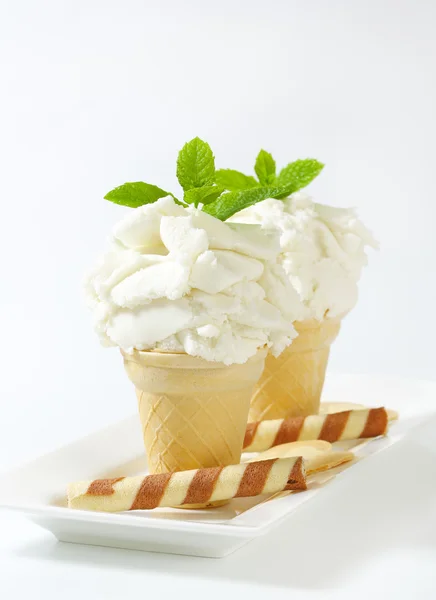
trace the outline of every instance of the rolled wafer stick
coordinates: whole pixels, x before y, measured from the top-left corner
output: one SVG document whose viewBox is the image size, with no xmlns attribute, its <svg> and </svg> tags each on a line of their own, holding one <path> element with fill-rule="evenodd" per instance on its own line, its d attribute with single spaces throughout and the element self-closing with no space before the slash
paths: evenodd
<svg viewBox="0 0 436 600">
<path fill-rule="evenodd" d="M 263 451 L 274 446 L 289 442 L 308 440 L 324 440 L 330 442 L 374 437 L 385 434 L 388 424 L 388 414 L 385 408 L 373 408 L 364 410 L 352 410 L 335 413 L 275 420 L 262 421 L 248 424 L 244 441 L 244 452 L 251 452 Z"/>
<path fill-rule="evenodd" d="M 178 506 L 185 504 L 200 504 L 230 499 L 236 497 L 245 497 L 276 493 L 283 490 L 306 490 L 306 478 L 304 465 L 302 457 L 266 460 L 254 463 L 250 463 L 144 476 L 97 480 L 70 484 L 68 488 L 68 505 L 72 508 L 110 512 Z"/>
<path fill-rule="evenodd" d="M 341 412 L 349 410 L 366 410 L 370 407 L 364 405 L 355 403 L 347 402 L 329 402 L 320 404 L 319 414 L 327 414 Z M 386 408 L 386 410 L 388 417 L 388 422 L 393 421 L 399 419 L 399 413 L 394 410 Z"/>
</svg>

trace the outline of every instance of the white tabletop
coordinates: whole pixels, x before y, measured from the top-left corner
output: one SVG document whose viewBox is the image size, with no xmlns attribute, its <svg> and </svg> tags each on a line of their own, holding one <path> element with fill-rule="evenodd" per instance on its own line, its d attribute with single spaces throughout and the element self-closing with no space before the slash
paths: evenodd
<svg viewBox="0 0 436 600">
<path fill-rule="evenodd" d="M 436 595 L 436 439 L 433 433 L 436 422 L 434 418 L 402 443 L 395 444 L 372 462 L 370 488 L 367 478 L 355 479 L 352 503 L 340 486 L 327 486 L 322 493 L 302 505 L 292 519 L 286 520 L 267 535 L 258 538 L 223 560 L 112 549 L 57 542 L 51 535 L 17 515 L 0 511 L 0 582 L 8 600 L 30 596 L 47 600 L 87 598 L 126 598 L 141 593 L 161 598 L 188 598 L 201 594 L 210 598 L 249 594 L 251 598 L 264 598 L 266 594 L 279 598 L 353 598 L 434 599 Z M 436 385 L 395 380 L 396 385 L 416 389 L 416 399 L 422 386 L 436 391 Z"/>
</svg>

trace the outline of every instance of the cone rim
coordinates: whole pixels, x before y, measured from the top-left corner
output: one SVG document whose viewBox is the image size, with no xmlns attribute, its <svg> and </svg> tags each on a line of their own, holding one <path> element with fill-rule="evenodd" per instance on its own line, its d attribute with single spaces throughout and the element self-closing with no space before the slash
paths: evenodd
<svg viewBox="0 0 436 600">
<path fill-rule="evenodd" d="M 240 368 L 263 359 L 268 355 L 268 348 L 265 346 L 257 350 L 256 354 L 247 359 L 246 363 L 234 363 L 227 365 L 222 362 L 216 361 L 209 361 L 201 357 L 193 356 L 183 352 L 163 352 L 156 350 L 134 350 L 131 354 L 119 349 L 125 362 L 132 362 L 146 366 L 155 367 L 164 367 L 186 369 L 231 369 Z"/>
</svg>

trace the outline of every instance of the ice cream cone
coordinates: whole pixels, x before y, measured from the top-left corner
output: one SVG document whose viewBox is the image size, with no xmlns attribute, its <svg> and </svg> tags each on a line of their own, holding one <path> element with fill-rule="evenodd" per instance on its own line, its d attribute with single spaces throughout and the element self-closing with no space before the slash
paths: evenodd
<svg viewBox="0 0 436 600">
<path fill-rule="evenodd" d="M 275 358 L 271 354 L 266 358 L 264 371 L 255 389 L 251 402 L 249 417 L 249 422 L 298 416 L 305 416 L 318 413 L 320 401 L 331 344 L 337 336 L 340 328 L 341 318 L 326 318 L 320 322 L 314 319 L 293 323 L 299 334 L 292 343 L 279 357 Z"/>
<path fill-rule="evenodd" d="M 126 372 L 135 386 L 138 399 L 139 410 L 150 473 L 172 472 L 239 463 L 253 389 L 263 370 L 266 350 L 262 349 L 244 364 L 226 365 L 183 354 L 135 351 L 132 355 L 123 353 Z"/>
</svg>

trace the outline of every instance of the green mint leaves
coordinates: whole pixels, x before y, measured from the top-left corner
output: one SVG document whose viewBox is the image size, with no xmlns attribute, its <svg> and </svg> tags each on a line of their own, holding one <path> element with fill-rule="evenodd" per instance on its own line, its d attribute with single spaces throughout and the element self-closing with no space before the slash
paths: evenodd
<svg viewBox="0 0 436 600">
<path fill-rule="evenodd" d="M 184 145 L 178 156 L 177 163 L 177 177 L 180 184 L 185 191 L 195 188 L 199 188 L 212 185 L 215 181 L 215 165 L 213 153 L 209 145 L 197 137 Z"/>
<path fill-rule="evenodd" d="M 226 220 L 241 210 L 268 198 L 282 199 L 308 185 L 321 171 L 324 165 L 316 160 L 312 159 L 299 160 L 288 164 L 276 177 L 276 165 L 275 161 L 270 153 L 262 149 L 257 156 L 254 169 L 259 181 L 259 183 L 251 176 L 229 169 L 218 170 L 216 176 L 217 182 L 230 192 L 223 194 L 213 202 L 205 206 L 203 210 L 221 220 Z"/>
<path fill-rule="evenodd" d="M 315 159 L 310 159 L 298 160 L 289 164 L 280 171 L 279 175 L 276 175 L 276 165 L 275 161 L 270 153 L 262 149 L 259 153 L 256 159 L 254 169 L 259 181 L 257 181 L 252 177 L 239 172 L 228 169 L 217 171 L 217 179 L 220 178 L 220 184 L 229 191 L 234 191 L 252 188 L 262 186 L 274 186 L 278 187 L 285 186 L 286 190 L 291 190 L 285 195 L 288 195 L 305 187 L 314 179 L 316 178 L 323 169 L 324 165 Z M 269 197 L 280 198 L 286 197 L 282 195 L 269 196 Z"/>
<path fill-rule="evenodd" d="M 215 159 L 209 144 L 197 137 L 184 145 L 179 153 L 177 161 L 177 178 L 184 192 L 182 203 L 174 195 L 154 185 L 142 182 L 125 183 L 106 194 L 105 199 L 115 203 L 133 208 L 156 202 L 160 198 L 171 195 L 177 203 L 186 206 L 192 204 L 197 207 L 201 204 L 204 211 L 223 221 L 245 208 L 268 198 L 282 199 L 308 185 L 321 171 L 324 165 L 315 159 L 298 160 L 289 164 L 276 175 L 276 164 L 271 154 L 262 149 L 257 156 L 254 167 L 257 178 L 231 169 L 215 170 Z"/>
<path fill-rule="evenodd" d="M 130 183 L 126 183 L 114 189 L 105 195 L 104 198 L 114 203 L 134 208 L 147 204 L 153 203 L 158 200 L 158 199 L 172 194 L 163 190 L 159 187 L 142 182 L 132 182 Z"/>
<path fill-rule="evenodd" d="M 270 185 L 275 183 L 276 177 L 276 165 L 275 161 L 270 153 L 262 149 L 257 156 L 254 168 L 256 174 L 258 178 L 261 185 Z"/>
<path fill-rule="evenodd" d="M 197 207 L 201 203 L 206 205 L 216 200 L 225 189 L 214 185 L 216 177 L 214 157 L 210 145 L 197 137 L 184 145 L 178 156 L 177 163 L 177 177 L 180 184 L 184 190 L 184 202 L 188 204 L 193 204 Z"/>
</svg>

